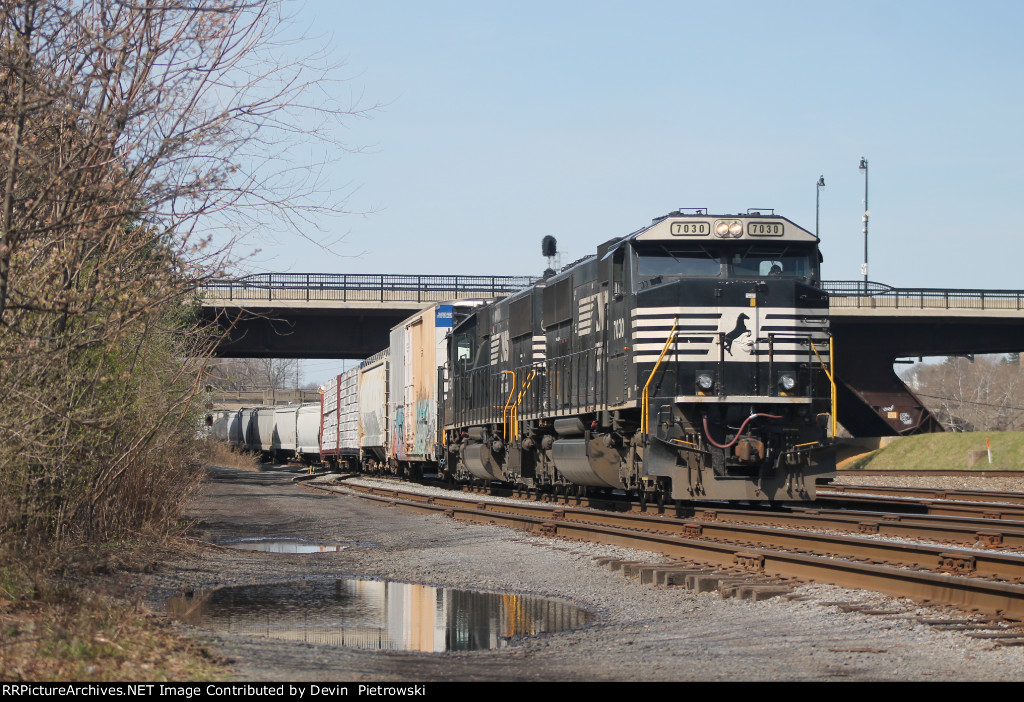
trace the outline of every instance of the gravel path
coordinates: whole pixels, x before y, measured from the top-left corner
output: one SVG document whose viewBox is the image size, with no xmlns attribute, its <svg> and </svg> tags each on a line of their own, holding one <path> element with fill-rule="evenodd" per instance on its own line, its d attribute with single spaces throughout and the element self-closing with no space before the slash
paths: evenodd
<svg viewBox="0 0 1024 702">
<path fill-rule="evenodd" d="M 503 528 L 461 524 L 437 515 L 420 515 L 345 495 L 319 493 L 290 482 L 291 473 L 213 469 L 205 493 L 191 508 L 202 537 L 214 541 L 260 536 L 297 537 L 326 542 L 366 542 L 338 553 L 298 555 L 235 551 L 215 546 L 181 557 L 147 578 L 147 596 L 155 608 L 180 591 L 222 585 L 270 582 L 299 578 L 347 575 L 490 591 L 519 592 L 556 598 L 584 607 L 597 615 L 589 627 L 559 634 L 525 637 L 501 651 L 431 654 L 350 649 L 254 638 L 205 630 L 192 631 L 232 660 L 239 680 L 450 681 L 888 680 L 1024 680 L 1024 651 L 933 628 L 916 621 L 913 616 L 952 616 L 949 611 L 924 608 L 868 593 L 823 586 L 801 588 L 805 601 L 772 600 L 756 603 L 641 584 L 595 563 L 595 556 L 610 555 L 654 562 L 652 555 L 533 536 Z M 882 609 L 899 609 L 903 614 L 875 616 L 845 612 L 827 602 L 863 603 Z"/>
</svg>

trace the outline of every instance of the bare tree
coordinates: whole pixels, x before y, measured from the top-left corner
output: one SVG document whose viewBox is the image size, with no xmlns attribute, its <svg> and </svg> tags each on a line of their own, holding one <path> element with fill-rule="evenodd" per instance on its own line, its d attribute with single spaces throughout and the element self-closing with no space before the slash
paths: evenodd
<svg viewBox="0 0 1024 702">
<path fill-rule="evenodd" d="M 195 478 L 189 444 L 195 435 L 196 398 L 209 336 L 196 322 L 192 293 L 231 262 L 238 233 L 297 223 L 315 211 L 343 212 L 344 204 L 324 197 L 310 169 L 289 159 L 289 148 L 299 140 L 344 148 L 330 138 L 330 123 L 362 112 L 333 102 L 323 55 L 282 62 L 288 52 L 274 39 L 283 19 L 279 0 L 6 0 L 0 4 L 0 445 L 0 545 L 12 543 L 5 531 L 57 543 L 76 536 L 105 536 L 167 523 Z"/>
<path fill-rule="evenodd" d="M 297 359 L 245 358 L 247 359 L 218 359 L 211 362 L 209 372 L 209 380 L 215 387 L 233 390 L 288 389 L 297 387 L 297 379 L 298 363 Z"/>
<path fill-rule="evenodd" d="M 916 364 L 903 374 L 903 378 L 946 427 L 953 431 L 967 431 L 984 430 L 1001 431 L 1019 429 L 1024 423 L 1024 380 L 1019 363 L 1002 356 L 978 356 L 972 359 L 961 357 L 950 357 L 940 364 Z"/>
</svg>

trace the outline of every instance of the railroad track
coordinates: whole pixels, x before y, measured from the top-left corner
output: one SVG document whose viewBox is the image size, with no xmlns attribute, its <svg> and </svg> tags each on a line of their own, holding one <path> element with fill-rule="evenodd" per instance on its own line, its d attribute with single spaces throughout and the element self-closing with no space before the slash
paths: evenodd
<svg viewBox="0 0 1024 702">
<path fill-rule="evenodd" d="M 922 489 L 918 495 L 889 493 L 893 488 L 874 488 L 856 485 L 857 489 L 819 489 L 816 500 L 818 505 L 840 509 L 870 509 L 876 511 L 929 514 L 927 515 L 999 520 L 1024 521 L 1024 504 L 1006 501 L 983 502 L 976 499 L 968 500 L 960 499 L 951 491 Z M 987 493 L 991 499 L 997 500 L 999 495 L 1010 494 L 1020 498 L 1020 493 Z M 914 487 L 907 490 L 919 490 Z"/>
<path fill-rule="evenodd" d="M 831 484 L 818 490 L 818 494 L 830 495 L 852 493 L 891 497 L 933 500 L 950 500 L 981 503 L 1018 505 L 1024 508 L 1024 493 L 1017 492 L 931 488 L 923 487 L 898 487 L 846 484 Z"/>
<path fill-rule="evenodd" d="M 1024 622 L 1024 556 L 986 550 L 894 542 L 859 536 L 816 533 L 772 525 L 729 522 L 725 510 L 704 510 L 684 518 L 607 512 L 555 504 L 512 504 L 465 497 L 434 496 L 394 489 L 346 485 L 344 489 L 387 504 L 446 515 L 464 521 L 504 526 L 546 535 L 652 551 L 677 561 L 661 568 L 665 572 L 707 568 L 764 580 L 766 584 L 796 584 L 810 581 L 871 590 L 933 604 L 945 604 Z M 805 525 L 820 515 L 811 510 L 798 515 L 771 515 L 777 518 L 803 518 Z M 1016 539 L 1024 539 L 1024 524 L 1012 530 Z M 906 523 L 904 529 L 923 527 Z M 880 534 L 882 523 L 890 520 L 877 520 Z"/>
<path fill-rule="evenodd" d="M 859 476 L 921 477 L 950 477 L 989 478 L 993 477 L 1016 478 L 1024 478 L 1024 471 L 1018 470 L 925 470 L 887 470 L 855 469 L 838 470 L 839 477 L 843 479 L 853 479 Z"/>
</svg>

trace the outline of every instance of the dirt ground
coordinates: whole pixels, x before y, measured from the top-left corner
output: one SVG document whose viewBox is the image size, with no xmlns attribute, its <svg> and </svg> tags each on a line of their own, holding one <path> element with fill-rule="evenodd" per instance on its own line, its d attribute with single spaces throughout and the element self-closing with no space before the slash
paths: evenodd
<svg viewBox="0 0 1024 702">
<path fill-rule="evenodd" d="M 203 496 L 192 505 L 193 534 L 212 544 L 162 564 L 156 573 L 144 576 L 145 598 L 158 611 L 172 595 L 216 587 L 337 576 L 352 576 L 498 592 L 525 593 L 550 597 L 582 606 L 595 615 L 590 626 L 556 634 L 521 637 L 508 648 L 493 651 L 430 653 L 367 650 L 254 637 L 238 633 L 189 628 L 193 635 L 229 659 L 239 681 L 406 681 L 889 680 L 1024 680 L 1024 653 L 917 623 L 914 614 L 946 615 L 905 602 L 888 602 L 906 613 L 886 617 L 844 613 L 827 601 L 859 602 L 872 595 L 812 585 L 808 601 L 747 602 L 641 584 L 594 562 L 597 555 L 628 555 L 615 549 L 532 536 L 504 528 L 461 524 L 439 515 L 422 515 L 349 496 L 319 492 L 292 482 L 293 473 L 213 468 Z M 303 555 L 237 551 L 212 543 L 251 537 L 289 537 L 354 545 L 340 552 Z"/>
</svg>

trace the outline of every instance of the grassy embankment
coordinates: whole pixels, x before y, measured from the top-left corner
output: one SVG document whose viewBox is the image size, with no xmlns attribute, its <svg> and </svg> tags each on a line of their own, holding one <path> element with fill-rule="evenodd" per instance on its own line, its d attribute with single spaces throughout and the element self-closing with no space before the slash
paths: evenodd
<svg viewBox="0 0 1024 702">
<path fill-rule="evenodd" d="M 146 608 L 131 585 L 144 573 L 160 569 L 162 560 L 198 545 L 181 534 L 187 523 L 171 533 L 138 534 L 138 538 L 73 548 L 59 554 L 41 552 L 32 557 L 6 558 L 0 569 L 0 681 L 83 681 L 87 682 L 142 681 L 146 682 L 217 680 L 227 677 L 227 662 L 180 633 L 167 618 Z M 258 470 L 258 456 L 234 453 L 214 442 L 204 448 L 205 463 Z"/>
<path fill-rule="evenodd" d="M 181 634 L 167 619 L 144 608 L 136 597 L 129 596 L 120 582 L 122 578 L 156 566 L 154 545 L 141 543 L 130 549 L 121 544 L 100 546 L 68 555 L 58 571 L 51 560 L 45 564 L 17 563 L 0 567 L 0 681 L 104 682 L 127 681 L 165 682 L 170 681 L 220 680 L 226 676 L 226 662 L 211 654 L 206 648 Z"/>
<path fill-rule="evenodd" d="M 925 434 L 900 438 L 878 450 L 861 456 L 841 466 L 845 469 L 886 470 L 1024 470 L 1024 432 L 974 432 L 970 433 L 955 433 Z M 979 462 L 968 468 L 968 451 L 986 451 L 986 438 L 991 441 L 992 464 L 983 454 Z"/>
</svg>

